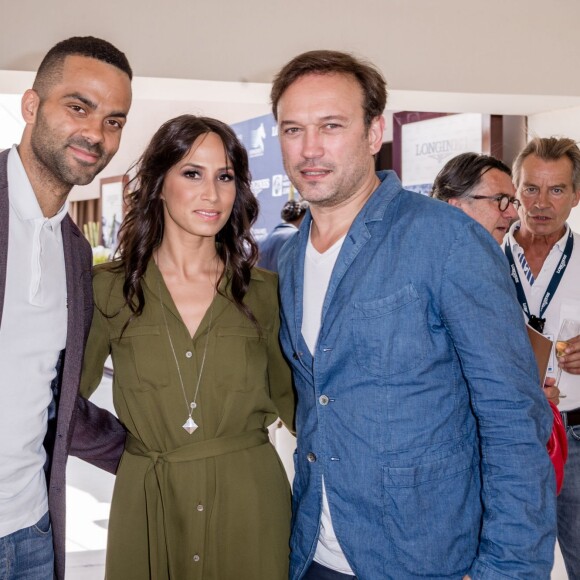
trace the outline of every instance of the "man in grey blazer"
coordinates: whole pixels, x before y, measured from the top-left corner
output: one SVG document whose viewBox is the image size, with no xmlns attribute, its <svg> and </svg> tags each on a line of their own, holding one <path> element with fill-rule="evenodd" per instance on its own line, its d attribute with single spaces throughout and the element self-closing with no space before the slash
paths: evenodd
<svg viewBox="0 0 580 580">
<path fill-rule="evenodd" d="M 115 418 L 77 395 L 83 354 L 93 311 L 91 274 L 92 258 L 90 247 L 67 213 L 67 197 L 73 185 L 89 184 L 116 153 L 131 101 L 131 69 L 125 55 L 106 41 L 90 37 L 74 37 L 56 44 L 46 55 L 39 68 L 32 88 L 23 93 L 22 112 L 26 124 L 20 144 L 0 154 L 0 575 L 3 579 L 26 578 L 37 580 L 64 579 L 65 550 L 65 473 L 67 454 L 75 455 L 114 473 L 123 448 L 125 435 L 122 427 Z"/>
</svg>

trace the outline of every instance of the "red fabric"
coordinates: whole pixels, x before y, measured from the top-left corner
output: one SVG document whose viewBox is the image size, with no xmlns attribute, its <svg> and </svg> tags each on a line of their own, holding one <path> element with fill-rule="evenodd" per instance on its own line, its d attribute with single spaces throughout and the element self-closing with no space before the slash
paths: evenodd
<svg viewBox="0 0 580 580">
<path fill-rule="evenodd" d="M 559 494 L 563 483 L 564 475 L 564 468 L 567 458 L 568 450 L 566 430 L 560 413 L 557 407 L 551 402 L 549 402 L 551 408 L 554 416 L 552 432 L 547 445 L 547 450 L 555 470 L 557 489 L 557 494 Z"/>
</svg>

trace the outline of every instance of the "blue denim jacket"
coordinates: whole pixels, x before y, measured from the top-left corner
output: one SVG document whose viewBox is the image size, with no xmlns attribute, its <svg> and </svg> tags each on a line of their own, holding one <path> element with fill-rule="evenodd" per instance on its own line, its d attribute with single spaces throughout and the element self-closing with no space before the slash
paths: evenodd
<svg viewBox="0 0 580 580">
<path fill-rule="evenodd" d="M 311 219 L 309 211 L 297 235 L 288 242 L 280 255 L 281 342 L 293 369 L 298 396 L 291 566 L 291 580 L 301 579 L 316 549 L 321 507 L 321 482 L 324 478 L 335 531 L 348 562 L 360 580 L 462 578 L 467 572 L 475 579 L 549 579 L 555 540 L 555 480 L 545 446 L 551 430 L 552 414 L 545 399 L 505 259 L 498 244 L 477 222 L 445 204 L 405 190 L 392 172 L 380 172 L 382 182 L 351 225 L 334 268 L 322 310 L 322 323 L 314 357 L 310 354 L 301 334 L 304 260 Z"/>
</svg>

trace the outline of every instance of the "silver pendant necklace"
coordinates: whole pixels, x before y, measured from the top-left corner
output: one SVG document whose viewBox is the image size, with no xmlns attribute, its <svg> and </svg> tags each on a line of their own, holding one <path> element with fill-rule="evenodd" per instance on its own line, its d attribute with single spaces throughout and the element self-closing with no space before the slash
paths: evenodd
<svg viewBox="0 0 580 580">
<path fill-rule="evenodd" d="M 169 329 L 165 310 L 165 306 L 162 299 L 160 279 L 158 279 L 158 294 L 160 303 L 165 326 L 170 346 L 173 354 L 187 411 L 188 419 L 181 427 L 191 435 L 199 427 L 194 420 L 192 416 L 193 412 L 197 407 L 197 396 L 199 391 L 205 363 L 210 333 L 212 325 L 214 303 L 217 292 L 217 286 L 214 284 L 214 291 L 210 308 L 210 313 L 204 348 L 197 382 L 193 400 L 189 402 L 186 392 L 179 363 Z"/>
</svg>

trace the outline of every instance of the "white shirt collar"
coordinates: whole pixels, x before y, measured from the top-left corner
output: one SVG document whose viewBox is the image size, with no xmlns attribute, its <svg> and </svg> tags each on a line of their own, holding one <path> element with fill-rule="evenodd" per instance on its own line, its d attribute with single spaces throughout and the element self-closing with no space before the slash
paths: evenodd
<svg viewBox="0 0 580 580">
<path fill-rule="evenodd" d="M 521 247 L 518 243 L 515 238 L 515 233 L 520 229 L 521 223 L 520 221 L 517 221 L 512 224 L 506 236 L 507 241 L 514 252 L 519 251 Z M 563 253 L 569 234 L 570 230 L 570 226 L 566 223 L 566 229 L 563 235 L 554 245 L 559 251 Z"/>
<path fill-rule="evenodd" d="M 44 217 L 41 209 L 18 152 L 16 145 L 13 145 L 8 155 L 7 166 L 7 176 L 9 187 L 9 198 L 10 204 L 19 217 L 23 220 L 36 220 L 47 221 L 53 230 L 62 222 L 68 211 L 69 203 L 65 202 L 56 215 L 49 218 Z"/>
</svg>

